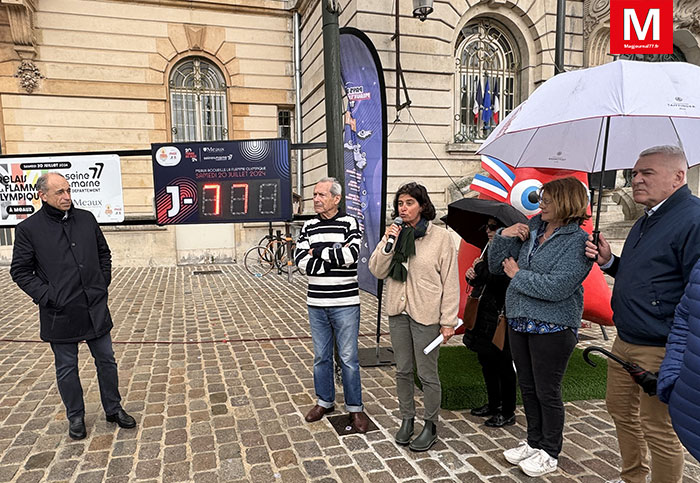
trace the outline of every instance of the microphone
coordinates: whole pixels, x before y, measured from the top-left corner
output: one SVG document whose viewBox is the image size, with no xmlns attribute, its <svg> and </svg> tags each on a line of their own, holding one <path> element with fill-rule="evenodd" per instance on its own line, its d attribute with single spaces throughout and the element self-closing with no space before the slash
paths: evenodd
<svg viewBox="0 0 700 483">
<path fill-rule="evenodd" d="M 396 236 L 390 235 L 384 248 L 384 252 L 386 253 L 390 253 L 396 240 Z M 399 226 L 402 226 L 403 222 L 402 218 L 398 217 L 397 217 L 393 220 L 393 224 L 395 224 Z"/>
</svg>

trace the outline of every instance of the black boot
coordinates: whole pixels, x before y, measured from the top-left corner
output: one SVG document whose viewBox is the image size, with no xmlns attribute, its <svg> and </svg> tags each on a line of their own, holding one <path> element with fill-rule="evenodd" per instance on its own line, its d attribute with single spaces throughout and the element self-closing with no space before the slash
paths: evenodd
<svg viewBox="0 0 700 483">
<path fill-rule="evenodd" d="M 395 442 L 400 445 L 405 445 L 409 444 L 414 433 L 414 418 L 404 419 L 403 418 L 401 426 L 395 436 Z"/>
<path fill-rule="evenodd" d="M 412 441 L 409 446 L 409 450 L 420 452 L 429 450 L 437 441 L 437 432 L 435 423 L 431 421 L 425 421 L 423 429 L 419 436 Z"/>
</svg>

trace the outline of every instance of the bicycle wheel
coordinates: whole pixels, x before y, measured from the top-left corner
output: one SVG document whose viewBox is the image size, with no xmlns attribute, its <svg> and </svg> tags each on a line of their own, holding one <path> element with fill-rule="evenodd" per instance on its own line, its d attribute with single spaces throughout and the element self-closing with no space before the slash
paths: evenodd
<svg viewBox="0 0 700 483">
<path fill-rule="evenodd" d="M 256 277 L 261 277 L 270 272 L 275 265 L 274 262 L 274 256 L 272 252 L 265 247 L 255 246 L 247 250 L 244 255 L 244 265 L 246 270 L 252 275 Z"/>
<path fill-rule="evenodd" d="M 273 254 L 273 258 L 275 267 L 279 270 L 284 266 L 286 266 L 287 260 L 286 245 L 283 240 L 272 239 L 266 246 L 269 251 Z"/>
<path fill-rule="evenodd" d="M 267 234 L 260 239 L 257 245 L 263 247 L 267 246 L 268 243 L 274 239 L 274 236 Z"/>
</svg>

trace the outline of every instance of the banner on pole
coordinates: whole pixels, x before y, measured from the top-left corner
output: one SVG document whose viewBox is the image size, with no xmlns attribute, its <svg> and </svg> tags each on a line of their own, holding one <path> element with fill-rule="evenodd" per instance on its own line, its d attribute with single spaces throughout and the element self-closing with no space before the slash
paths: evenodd
<svg viewBox="0 0 700 483">
<path fill-rule="evenodd" d="M 0 158 L 0 226 L 14 226 L 41 208 L 41 202 L 35 184 L 41 175 L 51 172 L 61 173 L 70 184 L 72 200 L 75 207 L 91 211 L 99 223 L 118 223 L 124 221 L 124 208 L 119 155 L 50 156 L 14 158 Z"/>
<path fill-rule="evenodd" d="M 368 260 L 382 236 L 385 228 L 387 138 L 386 131 L 386 97 L 383 70 L 377 53 L 370 39 L 358 29 L 340 28 L 341 79 L 345 93 L 344 138 L 345 199 L 347 213 L 356 218 L 363 235 L 358 264 L 359 289 L 378 296 L 378 281 L 368 270 Z"/>
</svg>

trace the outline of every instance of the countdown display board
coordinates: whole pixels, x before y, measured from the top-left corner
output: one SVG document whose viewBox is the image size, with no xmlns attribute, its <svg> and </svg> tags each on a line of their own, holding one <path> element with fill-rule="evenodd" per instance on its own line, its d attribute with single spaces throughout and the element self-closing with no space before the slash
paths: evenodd
<svg viewBox="0 0 700 483">
<path fill-rule="evenodd" d="M 288 221 L 292 216 L 292 204 L 290 166 L 290 146 L 286 139 L 152 144 L 153 172 L 157 221 L 159 225 L 176 224 L 199 224 L 229 222 Z"/>
</svg>

